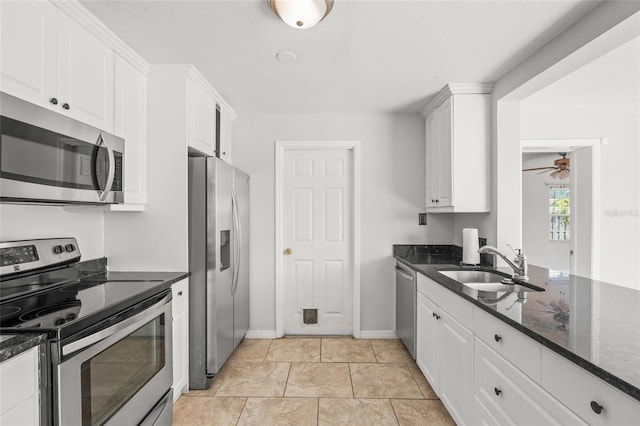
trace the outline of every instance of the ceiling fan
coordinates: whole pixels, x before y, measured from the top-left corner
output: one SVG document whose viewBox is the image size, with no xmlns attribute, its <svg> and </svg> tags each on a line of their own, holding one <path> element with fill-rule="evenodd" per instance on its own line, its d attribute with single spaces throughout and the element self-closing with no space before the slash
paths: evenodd
<svg viewBox="0 0 640 426">
<path fill-rule="evenodd" d="M 530 171 L 543 170 L 537 174 L 543 173 L 550 172 L 550 176 L 557 179 L 565 179 L 569 178 L 570 174 L 570 158 L 567 158 L 567 152 L 561 152 L 557 154 L 563 157 L 554 161 L 554 166 L 543 167 L 524 169 L 522 171 Z"/>
</svg>

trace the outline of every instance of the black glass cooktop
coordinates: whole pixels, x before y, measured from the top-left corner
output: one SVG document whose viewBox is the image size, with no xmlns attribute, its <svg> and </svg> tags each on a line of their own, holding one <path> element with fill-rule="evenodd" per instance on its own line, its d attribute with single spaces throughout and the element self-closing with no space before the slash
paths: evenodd
<svg viewBox="0 0 640 426">
<path fill-rule="evenodd" d="M 0 330 L 49 332 L 51 338 L 63 338 L 103 320 L 116 313 L 167 289 L 161 281 L 106 281 L 97 276 L 90 276 L 71 282 L 66 281 L 54 283 L 46 282 L 43 290 L 32 294 L 3 301 L 0 305 Z M 23 287 L 39 285 L 23 283 Z"/>
</svg>

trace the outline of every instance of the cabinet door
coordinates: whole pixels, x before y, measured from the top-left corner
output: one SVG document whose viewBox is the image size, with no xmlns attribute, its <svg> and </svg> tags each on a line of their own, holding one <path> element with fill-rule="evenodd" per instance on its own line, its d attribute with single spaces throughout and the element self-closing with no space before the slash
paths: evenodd
<svg viewBox="0 0 640 426">
<path fill-rule="evenodd" d="M 448 97 L 436 110 L 436 138 L 437 144 L 436 151 L 437 165 L 435 168 L 436 177 L 435 175 L 437 198 L 437 207 L 448 207 L 452 205 L 452 142 L 453 138 L 452 125 L 452 97 Z"/>
<path fill-rule="evenodd" d="M 114 52 L 105 45 L 79 24 L 71 19 L 63 13 L 59 11 L 57 30 L 57 74 L 58 100 L 62 112 L 78 120 L 112 133 L 113 129 L 114 99 Z"/>
<path fill-rule="evenodd" d="M 473 396 L 473 367 L 474 363 L 473 340 L 473 333 L 450 316 L 446 312 L 441 311 L 439 334 L 440 341 L 438 349 L 439 353 L 439 396 L 457 424 L 473 424 L 474 403 Z"/>
<path fill-rule="evenodd" d="M 184 280 L 172 285 L 173 305 L 172 313 L 173 315 L 173 324 L 172 328 L 173 334 L 173 395 L 174 401 L 178 399 L 183 392 L 188 388 L 189 350 L 189 325 L 188 280 Z"/>
<path fill-rule="evenodd" d="M 438 385 L 438 368 L 439 348 L 438 329 L 439 323 L 438 319 L 439 313 L 437 313 L 438 309 L 433 303 L 418 291 L 417 295 L 416 338 L 416 362 L 436 393 L 439 394 Z"/>
<path fill-rule="evenodd" d="M 220 127 L 220 157 L 228 163 L 232 164 L 231 160 L 232 148 L 231 144 L 232 126 L 232 120 L 228 111 L 221 105 L 221 115 L 220 113 L 221 120 L 218 124 Z"/>
<path fill-rule="evenodd" d="M 146 204 L 147 170 L 147 86 L 146 77 L 121 57 L 115 56 L 115 105 L 114 128 L 115 135 L 125 138 L 124 186 L 124 199 L 126 204 Z"/>
<path fill-rule="evenodd" d="M 426 203 L 426 207 L 433 207 L 437 206 L 436 177 L 436 170 L 438 167 L 437 161 L 438 161 L 436 150 L 437 143 L 436 136 L 436 111 L 434 111 L 426 118 L 425 127 L 425 139 L 426 143 L 425 150 L 425 157 L 426 170 L 425 175 Z"/>
<path fill-rule="evenodd" d="M 30 102 L 52 109 L 57 107 L 49 100 L 56 97 L 56 17 L 57 9 L 52 3 L 43 1 L 4 1 L 0 3 L 1 15 L 1 83 L 2 91 Z"/>
<path fill-rule="evenodd" d="M 39 350 L 37 346 L 25 352 L 0 363 L 0 394 L 1 398 L 0 411 L 0 425 L 40 425 L 39 370 Z"/>
<path fill-rule="evenodd" d="M 216 103 L 214 97 L 196 83 L 190 80 L 189 85 L 189 147 L 193 148 L 207 155 L 214 156 L 216 136 Z"/>
</svg>

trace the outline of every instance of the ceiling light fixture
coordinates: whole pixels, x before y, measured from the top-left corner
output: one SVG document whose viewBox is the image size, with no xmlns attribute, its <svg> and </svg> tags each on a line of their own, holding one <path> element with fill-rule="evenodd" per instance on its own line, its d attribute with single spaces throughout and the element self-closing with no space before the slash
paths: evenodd
<svg viewBox="0 0 640 426">
<path fill-rule="evenodd" d="M 267 0 L 270 7 L 285 23 L 294 28 L 299 29 L 307 29 L 313 27 L 326 17 L 332 9 L 334 0 Z"/>
</svg>

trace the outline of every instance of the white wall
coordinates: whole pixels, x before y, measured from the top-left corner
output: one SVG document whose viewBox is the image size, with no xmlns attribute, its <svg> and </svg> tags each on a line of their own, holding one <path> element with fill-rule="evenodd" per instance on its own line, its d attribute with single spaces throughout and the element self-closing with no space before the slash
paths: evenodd
<svg viewBox="0 0 640 426">
<path fill-rule="evenodd" d="M 392 249 L 393 243 L 426 243 L 427 227 L 418 225 L 418 213 L 424 211 L 424 120 L 418 115 L 366 114 L 279 114 L 275 115 L 241 115 L 235 120 L 233 138 L 233 151 L 234 165 L 251 175 L 250 199 L 251 209 L 250 220 L 251 330 L 275 330 L 275 317 L 274 246 L 275 242 L 274 181 L 274 140 L 359 140 L 361 144 L 361 209 L 361 329 L 365 331 L 394 330 L 394 275 Z"/>
<path fill-rule="evenodd" d="M 499 249 L 508 250 L 506 244 L 521 245 L 521 221 L 520 122 L 520 100 L 560 78 L 637 35 L 639 18 L 637 13 L 640 8 L 640 2 L 603 2 L 584 17 L 505 74 L 495 82 L 492 97 L 492 212 L 487 215 L 474 215 L 465 221 L 456 220 L 454 235 L 460 234 L 463 226 L 473 225 L 479 229 L 480 235 L 485 234 L 490 244 L 495 244 Z"/>
<path fill-rule="evenodd" d="M 81 261 L 104 257 L 104 225 L 102 208 L 94 206 L 68 207 L 56 206 L 27 205 L 0 204 L 0 241 L 20 240 L 38 238 L 75 237 L 81 250 Z"/>
<path fill-rule="evenodd" d="M 540 174 L 536 171 L 523 172 L 522 179 L 522 249 L 528 258 L 529 264 L 545 267 L 550 269 L 568 271 L 570 270 L 570 240 L 550 240 L 549 227 L 549 184 L 564 184 L 571 185 L 571 178 L 564 180 L 553 179 L 548 172 Z M 554 160 L 559 159 L 556 153 L 542 155 L 522 162 L 523 169 L 552 166 Z M 573 237 L 573 226 L 571 229 Z"/>
<path fill-rule="evenodd" d="M 563 105 L 559 106 L 529 105 L 525 102 L 521 108 L 521 134 L 523 139 L 584 138 L 608 138 L 608 143 L 600 147 L 600 170 L 595 174 L 600 176 L 600 210 L 593 213 L 600 226 L 600 237 L 594 246 L 599 266 L 599 276 L 593 278 L 608 282 L 633 288 L 640 289 L 640 216 L 640 192 L 638 188 L 640 178 L 640 105 Z"/>
<path fill-rule="evenodd" d="M 188 156 L 186 138 L 187 133 L 186 114 L 186 77 L 183 71 L 178 70 L 174 72 L 157 70 L 152 67 L 148 80 L 148 135 L 147 160 L 148 186 L 146 210 L 142 212 L 105 212 L 105 252 L 109 259 L 110 270 L 188 271 L 188 183 L 187 176 Z"/>
</svg>

